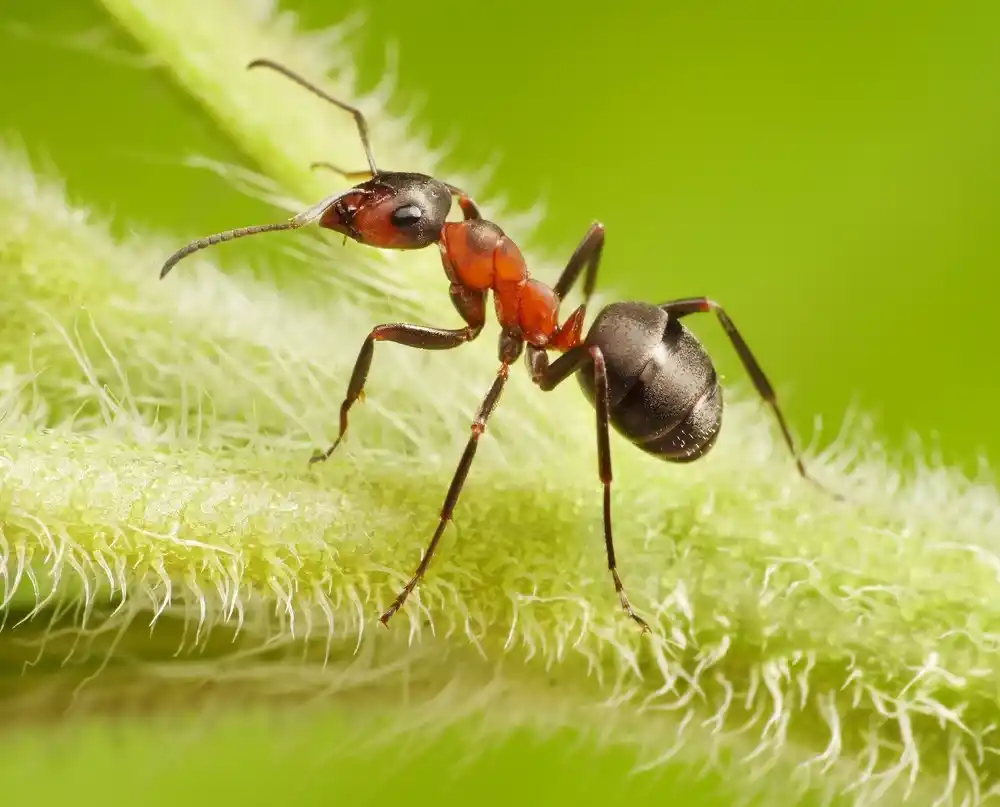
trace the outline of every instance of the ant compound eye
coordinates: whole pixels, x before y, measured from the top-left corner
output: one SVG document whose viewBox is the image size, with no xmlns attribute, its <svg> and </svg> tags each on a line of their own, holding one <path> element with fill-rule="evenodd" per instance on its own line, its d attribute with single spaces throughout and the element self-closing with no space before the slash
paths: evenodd
<svg viewBox="0 0 1000 807">
<path fill-rule="evenodd" d="M 411 227 L 420 221 L 423 216 L 423 212 L 419 206 L 413 204 L 409 204 L 401 207 L 392 212 L 391 218 L 392 224 L 397 227 Z"/>
</svg>

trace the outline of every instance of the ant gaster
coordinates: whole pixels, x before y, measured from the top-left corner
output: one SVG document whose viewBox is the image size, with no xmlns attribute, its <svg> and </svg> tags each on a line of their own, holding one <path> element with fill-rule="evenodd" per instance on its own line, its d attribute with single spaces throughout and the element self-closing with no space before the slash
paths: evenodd
<svg viewBox="0 0 1000 807">
<path fill-rule="evenodd" d="M 596 412 L 598 467 L 603 489 L 603 520 L 608 566 L 623 609 L 646 632 L 649 626 L 632 609 L 618 573 L 612 535 L 611 496 L 612 468 L 608 424 L 643 451 L 666 461 L 686 463 L 704 456 L 714 445 L 721 427 L 722 392 L 711 358 L 680 319 L 694 313 L 715 312 L 759 394 L 773 411 L 800 474 L 811 482 L 776 401 L 774 390 L 731 319 L 715 301 L 702 297 L 676 300 L 659 305 L 636 302 L 614 302 L 599 312 L 586 337 L 582 337 L 583 320 L 594 288 L 605 236 L 604 226 L 595 222 L 570 258 L 554 288 L 531 278 L 519 248 L 496 224 L 483 219 L 475 202 L 458 187 L 419 173 L 381 171 L 376 167 L 364 115 L 278 63 L 260 58 L 248 66 L 273 69 L 354 116 L 370 169 L 346 172 L 329 163 L 313 164 L 332 169 L 349 180 L 368 178 L 348 190 L 325 199 L 286 222 L 239 228 L 200 239 L 175 252 L 162 267 L 161 278 L 183 257 L 211 245 L 262 232 L 296 229 L 314 222 L 362 244 L 385 249 L 418 249 L 437 243 L 450 287 L 451 300 L 466 326 L 454 330 L 399 322 L 374 326 L 361 347 L 340 412 L 337 442 L 309 462 L 326 460 L 346 436 L 350 407 L 362 396 L 376 342 L 385 341 L 425 350 L 447 350 L 475 340 L 485 324 L 487 295 L 492 290 L 501 332 L 499 339 L 499 370 L 471 425 L 471 435 L 448 490 L 435 531 L 415 572 L 380 619 L 384 625 L 402 605 L 425 573 L 458 500 L 489 418 L 500 399 L 511 365 L 524 352 L 533 383 L 548 392 L 574 374 Z M 583 273 L 583 303 L 560 324 L 558 317 L 560 303 Z M 445 221 L 455 198 L 463 214 L 463 221 Z M 549 349 L 563 354 L 550 364 Z"/>
</svg>

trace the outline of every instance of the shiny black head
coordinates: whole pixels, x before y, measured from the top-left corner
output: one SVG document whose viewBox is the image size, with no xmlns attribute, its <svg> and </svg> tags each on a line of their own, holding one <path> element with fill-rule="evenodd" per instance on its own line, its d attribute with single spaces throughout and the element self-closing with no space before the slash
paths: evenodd
<svg viewBox="0 0 1000 807">
<path fill-rule="evenodd" d="M 386 172 L 358 185 L 335 200 L 318 221 L 321 226 L 342 234 L 362 244 L 387 249 L 419 249 L 437 241 L 452 204 L 452 193 L 447 185 L 431 177 L 418 173 Z"/>
</svg>

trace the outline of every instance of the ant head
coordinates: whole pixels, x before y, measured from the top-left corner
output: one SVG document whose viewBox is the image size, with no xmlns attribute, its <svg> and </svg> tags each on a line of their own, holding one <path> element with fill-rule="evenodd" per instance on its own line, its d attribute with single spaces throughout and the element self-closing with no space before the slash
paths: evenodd
<svg viewBox="0 0 1000 807">
<path fill-rule="evenodd" d="M 338 197 L 324 212 L 319 221 L 321 226 L 342 234 L 362 244 L 385 249 L 419 249 L 437 241 L 452 203 L 452 193 L 446 184 L 422 174 L 397 172 L 387 172 L 379 174 Z"/>
</svg>

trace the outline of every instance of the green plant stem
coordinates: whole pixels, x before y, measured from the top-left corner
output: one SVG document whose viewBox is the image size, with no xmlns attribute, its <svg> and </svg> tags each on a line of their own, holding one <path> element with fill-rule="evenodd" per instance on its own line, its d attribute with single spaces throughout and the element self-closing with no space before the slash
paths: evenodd
<svg viewBox="0 0 1000 807">
<path fill-rule="evenodd" d="M 604 558 L 591 410 L 573 388 L 542 396 L 518 373 L 484 441 L 456 517 L 426 580 L 386 633 L 374 631 L 375 617 L 396 591 L 426 544 L 477 402 L 489 386 L 496 358 L 487 339 L 443 359 L 379 347 L 366 406 L 353 417 L 351 437 L 334 462 L 309 470 L 304 459 L 325 441 L 353 359 L 373 314 L 337 296 L 305 300 L 295 289 L 223 275 L 204 257 L 186 264 L 161 283 L 154 278 L 169 249 L 146 238 L 121 246 L 9 154 L 0 162 L 0 383 L 0 527 L 8 581 L 20 580 L 19 609 L 54 592 L 94 625 L 147 625 L 154 615 L 189 621 L 188 643 L 241 626 L 237 653 L 148 667 L 153 674 L 243 676 L 266 688 L 285 680 L 288 670 L 318 689 L 364 649 L 362 668 L 371 681 L 402 664 L 420 673 L 435 692 L 466 668 L 507 681 L 508 713 L 581 714 L 601 699 L 613 699 L 622 730 L 660 749 L 755 777 L 765 791 L 828 787 L 863 801 L 912 789 L 927 804 L 946 792 L 978 802 L 999 779 L 989 744 L 998 692 L 997 499 L 994 489 L 968 485 L 945 470 L 923 469 L 905 484 L 874 448 L 813 460 L 815 474 L 852 498 L 843 506 L 800 482 L 756 404 L 732 404 L 721 441 L 711 456 L 692 466 L 664 466 L 614 438 L 616 547 L 630 598 L 655 628 L 643 638 L 619 612 Z M 252 56 L 271 55 L 317 77 L 332 65 L 321 40 L 304 40 L 289 24 L 211 4 L 104 1 L 290 192 L 314 200 L 328 192 L 303 167 L 352 140 L 351 125 L 310 97 L 240 69 Z M 434 255 L 409 255 L 429 280 L 412 279 L 423 311 L 445 311 Z M 289 648 L 265 674 L 239 654 L 275 646 Z M 385 162 L 402 165 L 405 152 L 389 147 Z M 288 664 L 308 635 L 308 655 Z"/>
</svg>

